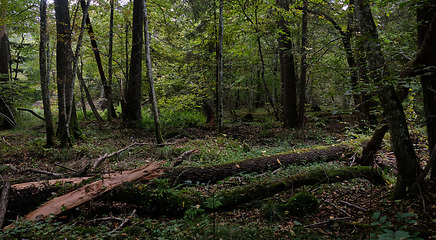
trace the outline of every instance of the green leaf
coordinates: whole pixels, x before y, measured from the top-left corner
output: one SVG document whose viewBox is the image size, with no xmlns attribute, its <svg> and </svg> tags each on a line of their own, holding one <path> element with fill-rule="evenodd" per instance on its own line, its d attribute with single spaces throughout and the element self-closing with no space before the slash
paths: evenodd
<svg viewBox="0 0 436 240">
<path fill-rule="evenodd" d="M 372 217 L 373 220 L 376 220 L 380 217 L 381 213 L 379 212 L 375 212 Z"/>
<path fill-rule="evenodd" d="M 405 231 L 399 230 L 395 232 L 395 239 L 406 239 L 410 237 L 411 237 L 409 233 Z"/>
</svg>

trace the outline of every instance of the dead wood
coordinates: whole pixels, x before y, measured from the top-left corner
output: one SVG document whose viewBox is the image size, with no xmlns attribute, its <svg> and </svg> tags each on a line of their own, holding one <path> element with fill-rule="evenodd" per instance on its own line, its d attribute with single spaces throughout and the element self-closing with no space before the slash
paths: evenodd
<svg viewBox="0 0 436 240">
<path fill-rule="evenodd" d="M 339 202 L 349 206 L 352 207 L 353 207 L 364 212 L 367 212 L 368 210 L 364 208 L 348 202 L 341 200 Z"/>
<path fill-rule="evenodd" d="M 3 187 L 0 199 L 0 227 L 3 225 L 7 209 L 9 192 L 10 186 L 11 186 L 9 181 L 6 181 Z"/>
<path fill-rule="evenodd" d="M 43 121 L 45 121 L 45 118 L 37 114 L 37 113 L 30 109 L 22 108 L 17 108 L 17 110 L 30 112 L 31 114 L 40 119 Z"/>
<path fill-rule="evenodd" d="M 310 149 L 305 152 L 294 152 L 256 158 L 235 162 L 209 166 L 195 167 L 187 167 L 166 169 L 162 177 L 164 178 L 168 178 L 175 184 L 185 183 L 188 181 L 193 182 L 210 183 L 214 183 L 227 177 L 240 173 L 261 173 L 267 171 L 273 171 L 283 166 L 296 165 L 303 165 L 316 162 L 327 162 L 343 158 L 349 155 L 352 150 L 350 146 L 344 145 L 339 145 L 337 146 L 327 147 L 320 149 Z"/>
<path fill-rule="evenodd" d="M 380 148 L 384 137 L 387 132 L 389 128 L 387 124 L 383 124 L 380 128 L 376 129 L 373 135 L 363 149 L 361 157 L 356 160 L 357 164 L 364 166 L 370 166 L 374 164 L 375 155 Z"/>
<path fill-rule="evenodd" d="M 50 175 L 55 177 L 59 177 L 60 178 L 65 176 L 65 175 L 53 172 L 38 169 L 28 168 L 27 168 L 22 171 L 23 172 L 33 172 L 43 174 Z"/>
<path fill-rule="evenodd" d="M 221 205 L 218 209 L 226 210 L 247 202 L 258 199 L 262 199 L 273 196 L 277 193 L 306 185 L 323 184 L 328 184 L 358 178 L 366 178 L 374 184 L 385 184 L 386 182 L 381 172 L 381 171 L 365 166 L 358 166 L 356 167 L 348 167 L 337 170 L 319 170 L 293 175 L 279 180 L 275 179 L 261 184 L 259 183 L 255 183 L 235 188 L 229 191 L 225 191 L 222 193 L 217 193 L 217 200 L 221 202 Z"/>
<path fill-rule="evenodd" d="M 176 159 L 170 164 L 169 168 L 171 168 L 175 167 L 179 165 L 185 160 L 189 160 L 192 156 L 192 154 L 197 152 L 200 150 L 190 150 L 183 153 Z"/>
<path fill-rule="evenodd" d="M 160 172 L 156 170 L 165 162 L 155 162 L 143 167 L 133 170 L 115 174 L 108 178 L 100 180 L 84 186 L 78 189 L 61 196 L 53 199 L 47 202 L 34 211 L 26 215 L 23 219 L 34 220 L 41 216 L 44 217 L 50 214 L 58 215 L 64 211 L 70 209 L 99 196 L 106 192 L 110 191 L 126 182 L 129 182 L 137 180 L 146 176 L 147 181 L 159 176 Z M 5 229 L 12 227 L 14 225 L 9 225 L 4 228 Z"/>
<path fill-rule="evenodd" d="M 16 184 L 15 184 L 10 187 L 18 191 L 27 189 L 36 188 L 38 189 L 47 186 L 59 184 L 77 184 L 82 182 L 92 177 L 78 177 L 74 178 L 66 178 L 50 180 L 42 181 L 28 182 Z"/>
<path fill-rule="evenodd" d="M 124 225 L 128 223 L 130 219 L 131 218 L 135 215 L 136 211 L 136 209 L 133 210 L 133 211 L 128 218 L 127 218 L 116 228 L 110 232 L 109 231 L 109 235 L 110 235 L 119 230 L 123 228 L 124 226 Z"/>
</svg>

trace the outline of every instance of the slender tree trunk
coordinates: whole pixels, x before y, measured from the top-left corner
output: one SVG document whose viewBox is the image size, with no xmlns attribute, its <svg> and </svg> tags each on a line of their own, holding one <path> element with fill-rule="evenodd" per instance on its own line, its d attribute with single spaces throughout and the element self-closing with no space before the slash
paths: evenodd
<svg viewBox="0 0 436 240">
<path fill-rule="evenodd" d="M 103 120 L 97 110 L 92 100 L 92 98 L 86 85 L 83 78 L 83 63 L 81 63 L 81 70 L 77 72 L 77 76 L 81 86 L 82 87 L 84 91 L 89 105 L 95 117 L 99 122 L 103 122 Z"/>
<path fill-rule="evenodd" d="M 123 117 L 124 121 L 128 122 L 137 123 L 142 119 L 141 112 L 141 93 L 142 71 L 142 56 L 143 34 L 143 18 L 144 0 L 134 0 L 133 5 L 133 15 L 132 38 L 132 43 L 131 60 L 129 76 L 126 96 L 126 105 L 125 112 L 123 108 Z"/>
<path fill-rule="evenodd" d="M 57 133 L 61 140 L 61 147 L 71 146 L 72 144 L 70 134 L 70 129 L 67 120 L 67 113 L 70 106 L 66 106 L 72 96 L 72 86 L 70 86 L 72 82 L 72 71 L 71 67 L 72 62 L 71 41 L 71 35 L 69 11 L 67 0 L 55 0 L 55 8 L 56 22 L 57 36 L 56 59 L 58 98 L 59 117 Z"/>
<path fill-rule="evenodd" d="M 383 88 L 379 91 L 379 96 L 386 120 L 388 124 L 391 135 L 391 144 L 397 161 L 398 171 L 397 183 L 392 196 L 397 199 L 406 197 L 417 178 L 421 170 L 418 164 L 417 159 L 408 130 L 404 112 L 401 102 L 393 86 L 389 83 L 383 82 L 385 78 L 385 62 L 380 45 L 377 30 L 372 15 L 369 3 L 363 0 L 356 0 L 356 13 L 359 25 L 362 32 L 367 55 L 368 63 L 374 82 Z"/>
<path fill-rule="evenodd" d="M 86 19 L 86 25 L 91 42 L 92 49 L 94 53 L 100 76 L 104 90 L 104 95 L 106 98 L 108 102 L 108 112 L 107 117 L 108 115 L 108 120 L 112 118 L 116 117 L 115 111 L 114 108 L 112 101 L 112 91 L 110 86 L 106 78 L 103 67 L 97 43 L 89 15 L 88 16 L 87 5 L 85 1 L 86 0 L 80 0 L 81 5 L 83 13 L 83 16 L 86 16 L 85 21 Z"/>
<path fill-rule="evenodd" d="M 306 59 L 307 55 L 307 51 L 308 43 L 307 37 L 308 11 L 308 4 L 307 0 L 303 0 L 303 8 L 302 25 L 301 48 L 301 58 L 300 77 L 299 94 L 298 117 L 298 125 L 301 126 L 304 124 L 305 107 L 306 99 L 306 95 L 307 63 Z"/>
<path fill-rule="evenodd" d="M 156 140 L 158 144 L 164 143 L 163 142 L 159 118 L 159 113 L 157 104 L 157 100 L 155 92 L 154 82 L 153 77 L 152 64 L 150 50 L 150 40 L 148 30 L 148 22 L 147 9 L 146 0 L 144 0 L 144 28 L 145 42 L 146 60 L 146 64 L 148 76 L 149 88 L 150 86 L 149 92 L 151 104 L 151 108 L 154 119 L 154 127 Z"/>
<path fill-rule="evenodd" d="M 283 100 L 284 126 L 287 128 L 294 128 L 298 126 L 297 96 L 296 89 L 297 78 L 295 68 L 295 64 L 293 50 L 293 45 L 291 40 L 291 36 L 289 28 L 284 16 L 280 16 L 278 24 L 280 31 L 278 43 L 279 41 L 280 70 L 283 94 Z M 286 11 L 290 10 L 289 9 L 289 4 L 287 0 L 278 0 L 278 6 Z"/>
<path fill-rule="evenodd" d="M 217 83 L 217 135 L 221 135 L 223 131 L 222 121 L 223 123 L 223 71 L 224 73 L 223 66 L 224 68 L 223 59 L 223 0 L 220 0 L 219 11 L 219 26 L 218 33 L 219 31 L 218 38 L 218 49 L 217 53 L 218 53 L 217 57 L 218 63 L 217 68 L 218 66 Z"/>
<path fill-rule="evenodd" d="M 114 0 L 110 0 L 110 16 L 109 37 L 109 44 L 108 71 L 108 88 L 112 90 L 112 84 L 113 66 L 112 62 L 113 56 L 113 35 L 114 15 Z M 110 95 L 108 99 L 108 118 L 107 116 L 108 121 L 110 121 L 114 115 L 116 118 L 116 113 L 114 108 L 110 107 L 113 105 L 113 99 L 112 94 Z"/>
<path fill-rule="evenodd" d="M 55 140 L 53 122 L 52 117 L 50 100 L 49 81 L 49 75 L 47 71 L 47 63 L 48 59 L 47 52 L 48 47 L 47 46 L 49 38 L 48 39 L 47 24 L 46 11 L 47 5 L 46 0 L 40 0 L 40 44 L 39 48 L 40 70 L 40 77 L 42 97 L 43 103 L 44 113 L 46 132 L 46 147 L 50 147 L 55 144 Z"/>
</svg>

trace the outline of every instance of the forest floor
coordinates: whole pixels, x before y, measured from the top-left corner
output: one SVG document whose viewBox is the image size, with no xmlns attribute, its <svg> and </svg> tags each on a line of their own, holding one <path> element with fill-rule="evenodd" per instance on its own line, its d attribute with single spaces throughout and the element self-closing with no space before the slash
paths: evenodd
<svg viewBox="0 0 436 240">
<path fill-rule="evenodd" d="M 151 214 L 144 210 L 138 210 L 132 218 L 128 216 L 141 206 L 123 201 L 115 194 L 110 193 L 64 213 L 60 216 L 35 223 L 18 221 L 15 228 L 0 234 L 0 238 L 11 239 L 223 239 L 427 239 L 436 239 L 436 184 L 428 183 L 419 195 L 403 200 L 390 200 L 389 195 L 395 182 L 395 158 L 390 149 L 387 134 L 382 149 L 377 156 L 377 166 L 383 166 L 383 170 L 391 184 L 384 186 L 376 186 L 366 180 L 360 178 L 333 184 L 318 184 L 285 191 L 266 199 L 257 200 L 238 206 L 232 210 L 218 211 L 199 205 L 193 206 L 182 216 L 174 216 L 170 213 Z M 152 162 L 165 160 L 167 165 L 187 150 L 198 150 L 191 157 L 183 162 L 181 166 L 203 166 L 235 161 L 317 146 L 326 146 L 355 139 L 367 140 L 373 129 L 357 122 L 352 115 L 324 113 L 310 113 L 303 130 L 285 130 L 277 123 L 259 114 L 254 116 L 254 121 L 244 121 L 242 116 L 226 123 L 223 137 L 216 137 L 215 131 L 200 123 L 176 123 L 172 126 L 167 126 L 164 131 L 167 142 L 172 142 L 184 138 L 189 139 L 178 144 L 161 147 L 143 146 L 132 148 L 104 161 L 93 174 L 134 169 Z M 81 120 L 81 126 L 84 138 L 74 143 L 74 147 L 67 149 L 44 149 L 44 132 L 41 123 L 26 126 L 19 129 L 0 132 L 0 173 L 3 180 L 8 179 L 14 183 L 38 181 L 54 177 L 24 169 L 36 169 L 65 174 L 72 173 L 64 167 L 80 169 L 106 153 L 114 152 L 133 143 L 154 143 L 153 135 L 149 128 L 129 129 L 116 120 L 112 123 L 99 124 L 92 120 Z M 253 183 L 263 184 L 263 178 L 280 179 L 285 174 L 292 174 L 319 169 L 339 168 L 353 164 L 355 155 L 349 158 L 327 163 L 318 163 L 296 167 L 292 166 L 260 174 L 246 173 L 227 178 L 215 184 L 192 184 L 188 186 L 177 186 L 178 191 L 196 191 L 213 200 L 215 192 Z M 283 203 L 302 190 L 314 195 L 320 203 L 319 212 L 300 217 L 284 214 L 264 213 L 270 203 Z M 8 209 L 7 219 L 14 221 L 53 196 L 38 200 L 34 199 L 34 206 L 18 206 L 11 203 L 12 209 Z M 411 130 L 417 152 L 424 165 L 428 156 L 422 131 L 416 127 Z M 175 188 L 167 182 L 157 180 L 153 192 L 160 195 Z M 118 227 L 124 219 L 130 219 L 127 224 L 115 232 L 110 232 Z M 49 195 L 59 195 L 66 190 L 62 189 Z M 111 219 L 102 220 L 103 216 Z"/>
</svg>

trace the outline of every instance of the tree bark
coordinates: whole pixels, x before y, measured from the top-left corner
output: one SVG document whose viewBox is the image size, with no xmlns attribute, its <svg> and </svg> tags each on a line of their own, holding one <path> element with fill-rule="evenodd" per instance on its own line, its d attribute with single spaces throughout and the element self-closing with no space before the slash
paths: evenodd
<svg viewBox="0 0 436 240">
<path fill-rule="evenodd" d="M 223 26 L 223 0 L 220 0 L 219 9 L 219 26 L 218 30 L 217 61 L 217 87 L 216 85 L 217 91 L 217 134 L 218 136 L 222 134 L 223 130 L 222 121 L 223 123 L 223 80 L 224 76 L 223 72 L 224 72 L 223 66 L 224 68 L 223 59 Z"/>
<path fill-rule="evenodd" d="M 183 167 L 166 170 L 163 176 L 164 178 L 168 178 L 175 184 L 185 183 L 186 181 L 206 183 L 214 183 L 227 177 L 232 176 L 238 173 L 246 173 L 271 171 L 285 166 L 294 165 L 302 165 L 315 162 L 326 162 L 341 158 L 350 155 L 351 149 L 349 146 L 343 145 L 311 150 L 305 152 L 287 153 L 276 155 L 245 160 L 236 162 L 211 166 L 193 167 Z"/>
<path fill-rule="evenodd" d="M 113 65 L 112 63 L 113 59 L 113 35 L 114 15 L 114 0 L 110 0 L 110 15 L 109 34 L 109 38 L 108 67 L 108 88 L 112 90 L 112 85 Z M 113 118 L 111 117 L 116 117 L 116 113 L 114 108 L 112 108 L 113 104 L 113 98 L 112 94 L 111 94 L 108 99 L 108 121 L 109 121 Z"/>
<path fill-rule="evenodd" d="M 1 89 L 0 96 L 0 120 L 4 120 L 0 124 L 0 129 L 10 129 L 16 126 L 16 122 L 13 113 L 13 102 L 11 90 L 10 85 L 10 63 L 9 42 L 7 34 L 7 30 L 6 25 L 0 25 L 0 85 Z M 0 19 L 2 22 L 5 17 L 6 13 L 6 9 L 0 8 Z"/>
<path fill-rule="evenodd" d="M 305 107 L 306 99 L 306 90 L 307 68 L 307 63 L 306 59 L 307 55 L 308 40 L 307 39 L 308 9 L 308 4 L 307 0 L 303 0 L 303 9 L 301 33 L 301 57 L 300 78 L 299 93 L 298 116 L 298 125 L 301 126 L 304 124 Z"/>
<path fill-rule="evenodd" d="M 134 0 L 133 5 L 133 15 L 132 38 L 131 65 L 130 66 L 129 77 L 127 85 L 127 92 L 125 97 L 126 101 L 126 106 L 123 110 L 123 120 L 126 122 L 130 122 L 134 124 L 139 122 L 142 118 L 141 113 L 141 93 L 142 71 L 142 55 L 143 33 L 143 18 L 144 0 Z"/>
<path fill-rule="evenodd" d="M 147 72 L 149 87 L 149 95 L 151 103 L 151 108 L 154 120 L 154 128 L 156 140 L 158 144 L 160 144 L 164 142 L 162 136 L 159 118 L 159 114 L 156 95 L 155 90 L 153 76 L 151 56 L 150 49 L 150 41 L 148 29 L 148 22 L 147 9 L 146 0 L 144 0 L 144 30 L 145 40 L 146 62 Z"/>
<path fill-rule="evenodd" d="M 82 87 L 84 91 L 89 105 L 95 117 L 99 122 L 103 122 L 103 120 L 97 110 L 92 100 L 92 98 L 86 85 L 85 80 L 84 82 L 82 71 L 83 73 L 83 63 L 81 63 L 81 70 L 79 71 L 77 71 L 77 76 L 81 86 Z"/>
<path fill-rule="evenodd" d="M 285 128 L 294 128 L 298 126 L 297 96 L 297 85 L 296 87 L 297 80 L 293 50 L 293 46 L 291 38 L 291 34 L 284 16 L 279 16 L 278 26 L 280 30 L 278 43 L 279 45 L 280 69 L 283 94 L 283 120 Z M 287 0 L 278 0 L 277 2 L 279 7 L 287 11 L 289 10 L 289 4 Z"/>
<path fill-rule="evenodd" d="M 90 18 L 87 9 L 88 7 L 85 1 L 86 0 L 80 0 L 82 11 L 86 21 L 86 28 L 87 28 L 91 43 L 92 49 L 94 53 L 100 76 L 104 90 L 104 95 L 107 99 L 108 103 L 108 112 L 107 117 L 108 115 L 108 120 L 112 118 L 115 118 L 116 116 L 114 108 L 112 101 L 112 91 L 110 86 L 106 78 L 103 67 L 100 55 L 100 51 L 98 49 L 97 40 L 96 42 L 95 34 L 92 27 Z"/>
<path fill-rule="evenodd" d="M 72 86 L 72 63 L 71 40 L 71 35 L 69 11 L 67 0 L 55 0 L 55 10 L 56 22 L 57 36 L 56 59 L 57 78 L 58 100 L 58 108 L 59 114 L 57 135 L 60 137 L 61 141 L 60 147 L 64 147 L 71 146 L 72 144 L 70 133 L 70 127 L 67 120 L 67 114 L 72 106 L 68 106 L 68 103 L 72 97 L 73 86 Z"/>
<path fill-rule="evenodd" d="M 271 181 L 261 184 L 257 183 L 251 184 L 245 186 L 237 187 L 229 191 L 225 191 L 222 193 L 218 193 L 216 198 L 222 204 L 216 210 L 225 210 L 233 208 L 238 205 L 257 199 L 262 199 L 273 196 L 277 193 L 288 190 L 291 190 L 305 185 L 324 184 L 330 184 L 356 178 L 366 178 L 374 184 L 382 185 L 387 183 L 383 176 L 383 174 L 378 170 L 368 167 L 358 166 L 360 167 L 348 167 L 336 170 L 318 170 L 292 175 L 278 181 L 276 180 Z"/>
<path fill-rule="evenodd" d="M 357 164 L 364 166 L 372 166 L 374 162 L 375 158 L 375 155 L 380 148 L 384 137 L 387 132 L 389 128 L 387 124 L 383 124 L 380 128 L 376 129 L 370 140 L 365 146 L 363 149 L 362 154 L 357 160 Z"/>
<path fill-rule="evenodd" d="M 416 69 L 421 75 L 420 80 L 423 91 L 424 108 L 426 120 L 428 145 L 429 152 L 431 155 L 436 144 L 436 70 L 435 72 L 436 64 L 436 49 L 434 45 L 436 41 L 436 6 L 431 6 L 430 2 L 422 1 L 417 8 L 418 34 L 418 45 L 420 49 L 413 64 Z M 436 167 L 432 165 L 431 175 L 431 179 L 436 180 Z"/>
<path fill-rule="evenodd" d="M 417 159 L 409 133 L 402 105 L 400 100 L 393 86 L 389 83 L 384 82 L 385 77 L 385 62 L 380 45 L 377 30 L 372 15 L 369 3 L 362 0 L 356 0 L 356 13 L 359 25 L 362 32 L 367 56 L 368 64 L 372 75 L 373 81 L 382 88 L 378 93 L 387 123 L 389 127 L 391 135 L 391 144 L 396 157 L 398 169 L 397 183 L 393 193 L 393 198 L 397 199 L 406 197 L 410 190 L 421 170 L 418 164 Z"/>
<path fill-rule="evenodd" d="M 46 0 L 40 0 L 40 44 L 39 49 L 40 71 L 40 78 L 42 98 L 43 102 L 44 114 L 46 133 L 46 147 L 52 147 L 55 143 L 55 139 L 51 108 L 50 98 L 49 83 L 49 75 L 47 69 L 48 55 L 47 57 L 48 49 L 47 45 L 49 40 L 47 29 L 47 15 L 46 17 L 47 5 Z"/>
</svg>

